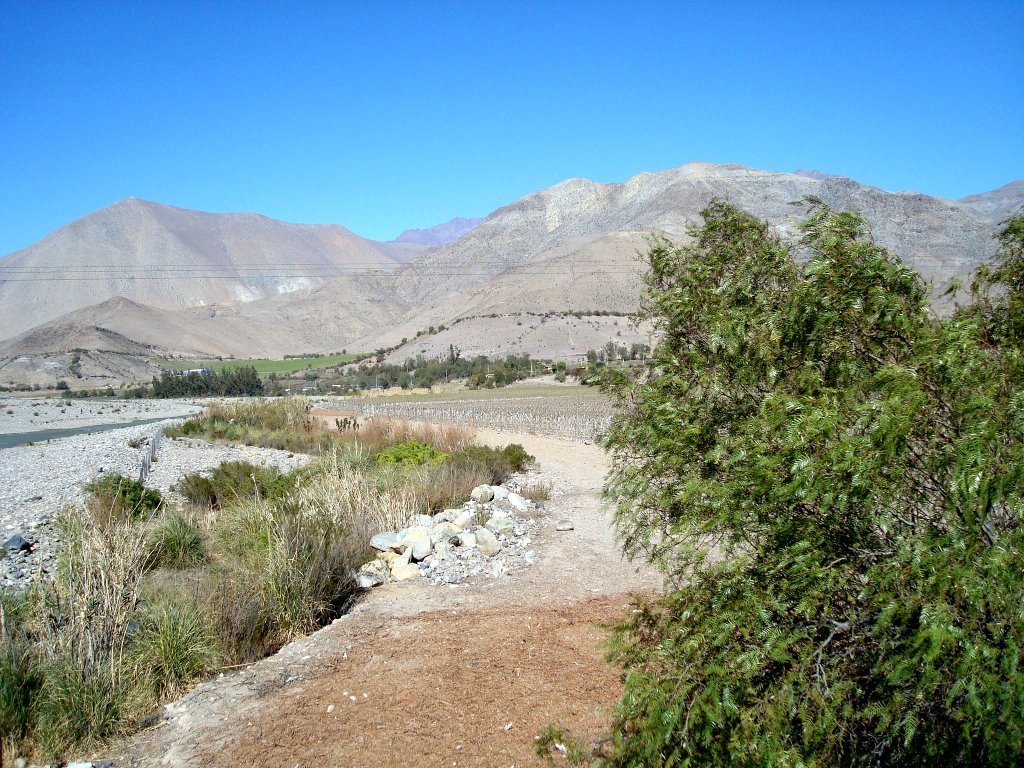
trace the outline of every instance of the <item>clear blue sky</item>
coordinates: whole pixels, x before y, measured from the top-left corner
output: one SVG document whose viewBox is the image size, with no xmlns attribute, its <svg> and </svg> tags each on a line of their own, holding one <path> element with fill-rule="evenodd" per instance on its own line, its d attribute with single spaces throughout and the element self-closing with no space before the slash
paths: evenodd
<svg viewBox="0 0 1024 768">
<path fill-rule="evenodd" d="M 0 9 L 0 254 L 22 247 L 64 223 L 123 197 L 134 196 L 207 211 L 254 211 L 291 221 L 340 223 L 365 236 L 387 240 L 406 227 L 432 225 L 457 215 L 481 216 L 519 196 L 576 175 L 609 182 L 691 161 L 733 162 L 774 170 L 821 168 L 891 190 L 912 189 L 949 198 L 984 191 L 1024 176 L 1024 2 L 749 2 L 260 3 L 174 2 L 77 3 L 6 0 Z"/>
</svg>

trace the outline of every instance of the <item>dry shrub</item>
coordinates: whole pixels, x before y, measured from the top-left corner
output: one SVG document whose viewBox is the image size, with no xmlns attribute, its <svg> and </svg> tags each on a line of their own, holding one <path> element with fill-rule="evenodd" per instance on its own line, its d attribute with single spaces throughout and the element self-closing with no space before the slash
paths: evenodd
<svg viewBox="0 0 1024 768">
<path fill-rule="evenodd" d="M 552 487 L 550 483 L 538 481 L 532 481 L 524 486 L 521 492 L 522 496 L 533 501 L 546 501 L 550 500 Z"/>
<path fill-rule="evenodd" d="M 370 418 L 361 422 L 353 433 L 355 440 L 372 454 L 398 444 L 413 441 L 425 444 L 430 444 L 447 453 L 454 453 L 474 443 L 475 431 L 466 427 L 448 424 L 434 424 L 382 418 Z"/>
</svg>

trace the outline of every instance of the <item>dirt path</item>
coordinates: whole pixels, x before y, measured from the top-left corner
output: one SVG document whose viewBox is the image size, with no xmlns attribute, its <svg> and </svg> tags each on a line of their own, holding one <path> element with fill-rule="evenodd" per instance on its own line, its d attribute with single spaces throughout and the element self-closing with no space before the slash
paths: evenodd
<svg viewBox="0 0 1024 768">
<path fill-rule="evenodd" d="M 370 592 L 351 612 L 318 632 L 241 671 L 207 682 L 166 708 L 167 716 L 160 726 L 135 737 L 119 764 L 137 766 L 383 766 L 411 764 L 429 766 L 526 766 L 540 763 L 533 753 L 534 735 L 555 723 L 582 737 L 597 737 L 607 730 L 610 712 L 622 689 L 617 671 L 603 661 L 606 626 L 630 610 L 630 593 L 654 592 L 661 584 L 655 573 L 622 560 L 599 494 L 607 460 L 598 446 L 539 436 L 480 432 L 481 441 L 492 444 L 522 443 L 538 460 L 538 479 L 551 482 L 555 491 L 543 517 L 536 564 L 499 579 L 484 579 L 443 587 L 420 583 L 387 584 Z M 553 524 L 564 517 L 574 521 L 575 531 L 555 532 Z"/>
</svg>

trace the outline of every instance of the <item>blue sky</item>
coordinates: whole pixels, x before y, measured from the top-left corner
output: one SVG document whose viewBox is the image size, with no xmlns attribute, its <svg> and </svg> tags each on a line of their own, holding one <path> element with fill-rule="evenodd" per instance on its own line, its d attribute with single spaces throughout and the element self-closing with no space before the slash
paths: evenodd
<svg viewBox="0 0 1024 768">
<path fill-rule="evenodd" d="M 23 247 L 64 223 L 123 197 L 134 196 L 207 211 L 250 210 L 291 221 L 341 223 L 361 235 L 387 240 L 406 227 L 427 226 L 458 215 L 479 216 L 537 189 L 576 175 L 609 182 L 691 161 L 732 162 L 779 171 L 817 167 L 884 188 L 958 197 L 1024 177 L 1024 2 L 857 2 L 389 3 L 66 3 L 7 0 L 0 9 L 0 254 Z"/>
</svg>

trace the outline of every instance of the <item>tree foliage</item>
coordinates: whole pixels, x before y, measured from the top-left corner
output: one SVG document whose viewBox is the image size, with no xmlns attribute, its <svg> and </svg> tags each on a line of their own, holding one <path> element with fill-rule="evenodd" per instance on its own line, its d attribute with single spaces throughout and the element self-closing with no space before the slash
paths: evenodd
<svg viewBox="0 0 1024 768">
<path fill-rule="evenodd" d="M 606 383 L 620 405 L 606 441 L 614 462 L 606 491 L 617 503 L 617 523 L 627 554 L 649 557 L 669 578 L 666 598 L 645 607 L 618 632 L 615 656 L 628 670 L 613 763 L 624 765 L 872 765 L 1017 764 L 1024 749 L 1024 600 L 1024 535 L 1021 530 L 1024 397 L 1024 216 L 1005 222 L 998 262 L 976 276 L 971 303 L 941 322 L 929 313 L 927 286 L 910 268 L 871 240 L 861 217 L 812 201 L 797 244 L 789 247 L 766 224 L 720 200 L 709 205 L 688 246 L 652 241 L 644 314 L 656 324 L 660 341 L 639 379 L 609 370 Z"/>
</svg>

